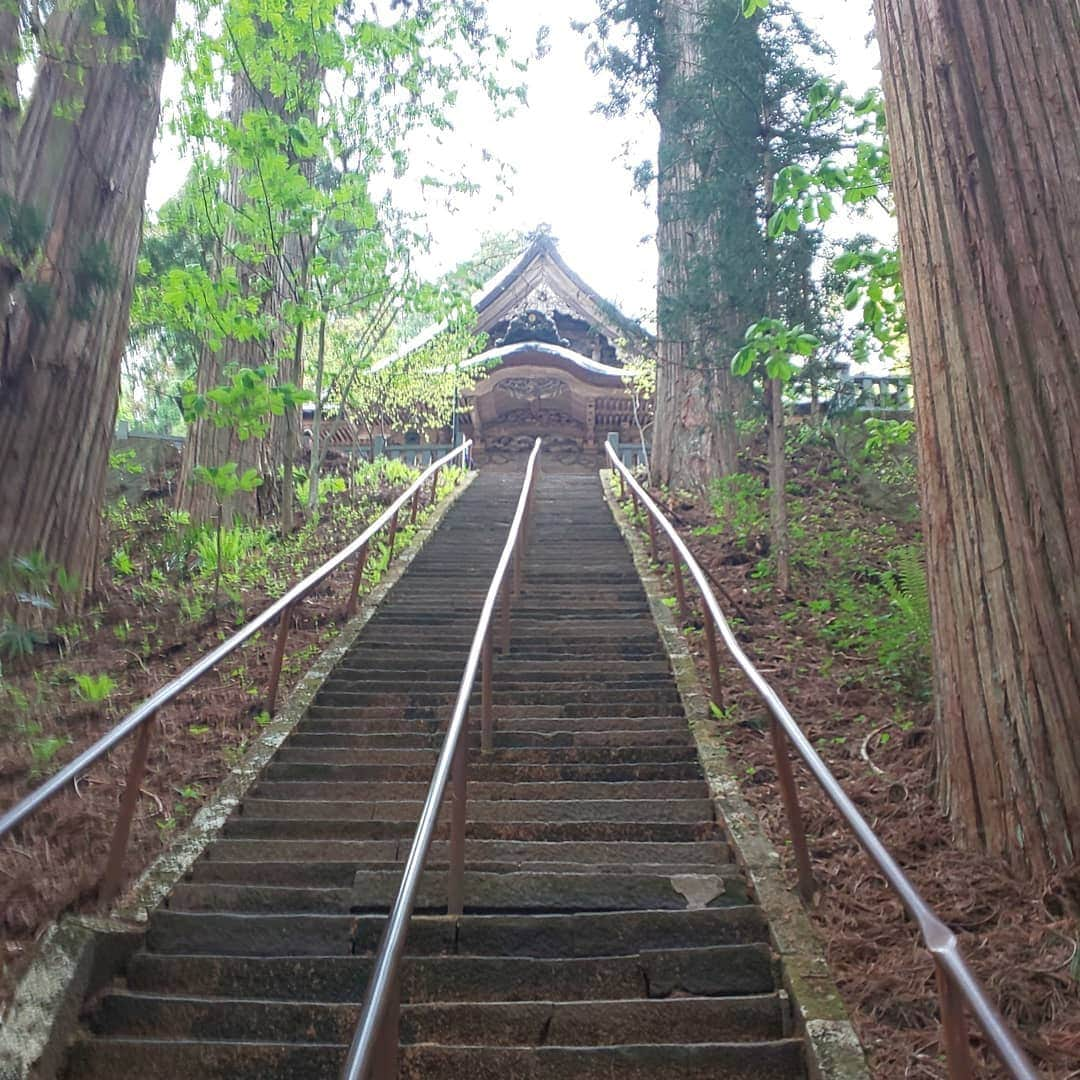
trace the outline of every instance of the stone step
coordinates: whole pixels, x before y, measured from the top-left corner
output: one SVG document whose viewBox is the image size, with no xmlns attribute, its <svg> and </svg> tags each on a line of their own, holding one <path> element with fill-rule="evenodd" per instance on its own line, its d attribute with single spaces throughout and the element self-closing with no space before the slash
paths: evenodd
<svg viewBox="0 0 1080 1080">
<path fill-rule="evenodd" d="M 701 778 L 700 768 L 695 762 L 606 764 L 558 764 L 538 765 L 485 762 L 483 757 L 474 757 L 468 768 L 468 781 L 489 783 L 570 781 L 577 782 L 686 781 Z M 284 767 L 304 766 L 313 770 L 311 775 L 316 776 L 325 767 L 335 767 L 334 776 L 346 779 L 400 782 L 416 781 L 430 783 L 433 762 L 418 765 L 400 764 L 368 764 L 368 751 L 337 747 L 322 750 L 301 747 L 296 749 L 283 748 L 275 757 L 275 761 L 265 772 L 267 779 L 284 778 L 277 770 Z"/>
<path fill-rule="evenodd" d="M 501 956 L 509 963 L 519 956 L 539 958 L 621 956 L 636 952 L 646 941 L 653 950 L 768 942 L 768 930 L 759 908 L 749 904 L 678 911 L 668 910 L 559 914 L 465 915 L 452 920 L 443 915 L 416 915 L 411 921 L 406 946 L 407 955 L 451 955 Z M 301 915 L 183 912 L 161 907 L 151 915 L 146 947 L 153 954 L 187 954 L 289 956 L 373 955 L 385 925 L 385 915 L 305 914 Z"/>
<path fill-rule="evenodd" d="M 583 704 L 576 700 L 559 704 L 519 703 L 515 704 L 497 703 L 494 715 L 499 718 L 561 717 L 568 720 L 583 720 L 621 716 L 633 719 L 658 716 L 683 717 L 685 713 L 681 702 L 632 702 L 625 700 L 617 702 Z M 350 719 L 392 718 L 397 716 L 443 718 L 450 713 L 452 703 L 432 696 L 425 702 L 411 701 L 394 704 L 340 705 L 317 702 L 308 708 L 307 716 L 314 721 L 323 718 Z"/>
<path fill-rule="evenodd" d="M 535 746 L 501 747 L 497 744 L 490 754 L 481 754 L 478 739 L 470 740 L 469 760 L 472 765 L 581 765 L 590 764 L 623 765 L 673 763 L 692 763 L 699 768 L 696 748 L 692 745 L 672 744 L 619 747 L 590 745 L 584 746 L 543 744 Z M 342 754 L 347 746 L 353 749 L 357 760 L 367 764 L 434 764 L 438 753 L 438 744 L 421 747 L 388 749 L 384 746 L 373 745 L 365 731 L 356 736 L 341 733 L 351 731 L 352 721 L 325 721 L 319 723 L 319 728 L 330 727 L 329 731 L 315 730 L 309 733 L 318 736 L 325 735 L 343 739 Z"/>
<path fill-rule="evenodd" d="M 510 964 L 501 956 L 435 956 L 406 958 L 401 969 L 402 1002 L 503 1001 L 555 1000 L 574 1001 L 758 994 L 775 992 L 772 958 L 769 949 L 760 943 L 670 950 L 648 950 L 622 956 L 545 959 L 517 956 Z M 359 1002 L 373 965 L 371 957 L 349 956 L 261 957 L 240 956 L 160 955 L 143 952 L 132 957 L 128 973 L 129 990 L 206 997 L 234 997 L 321 1002 Z"/>
<path fill-rule="evenodd" d="M 611 866 L 670 864 L 674 865 L 703 864 L 711 866 L 731 861 L 728 845 L 722 842 L 652 843 L 605 841 L 580 843 L 467 839 L 465 855 L 469 863 L 497 862 L 502 863 L 556 864 L 572 860 L 601 869 Z M 215 840 L 205 857 L 214 861 L 233 861 L 354 862 L 357 866 L 374 862 L 403 862 L 411 847 L 411 837 L 384 840 Z M 449 843 L 435 840 L 430 849 L 429 858 L 434 865 L 445 865 L 449 857 Z"/>
<path fill-rule="evenodd" d="M 673 715 L 651 716 L 600 716 L 581 718 L 569 718 L 559 715 L 506 716 L 503 709 L 494 709 L 493 714 L 493 729 L 499 733 L 527 732 L 531 733 L 652 731 L 659 730 L 685 732 L 687 728 L 685 717 Z M 300 722 L 286 740 L 284 746 L 302 745 L 313 736 L 330 734 L 336 730 L 348 735 L 380 734 L 389 735 L 416 733 L 428 735 L 446 731 L 452 710 L 448 707 L 422 715 L 404 715 L 402 710 L 392 716 L 337 717 L 333 716 L 308 718 Z M 470 731 L 479 718 L 474 712 L 470 717 Z M 617 746 L 617 734 L 611 739 Z"/>
<path fill-rule="evenodd" d="M 469 838 L 485 840 L 510 840 L 556 842 L 604 841 L 689 842 L 707 840 L 722 836 L 722 829 L 712 820 L 699 820 L 691 822 L 543 821 L 494 821 L 470 822 L 467 830 Z M 412 838 L 416 823 L 408 820 L 352 820 L 330 817 L 276 817 L 271 806 L 263 817 L 242 814 L 227 819 L 223 834 L 234 838 L 379 839 L 401 837 Z M 439 839 L 448 839 L 450 822 L 445 818 L 437 825 L 435 836 Z"/>
<path fill-rule="evenodd" d="M 429 1003 L 403 1006 L 400 1023 L 401 1044 L 436 1043 L 447 1045 L 555 1046 L 597 1046 L 632 1042 L 749 1042 L 784 1036 L 783 1000 L 777 993 L 714 998 L 696 997 L 576 1002 L 550 1001 Z M 113 992 L 106 996 L 94 1017 L 92 1031 L 101 1036 L 135 1038 L 256 1041 L 270 1031 L 284 1042 L 348 1045 L 359 1018 L 359 1006 L 340 1003 L 283 1002 L 170 996 Z"/>
<path fill-rule="evenodd" d="M 403 1077 L 437 1077 L 442 1080 L 548 1080 L 554 1076 L 564 1080 L 645 1080 L 676 1077 L 682 1080 L 791 1080 L 805 1075 L 801 1041 L 787 1039 L 764 1042 L 586 1047 L 541 1046 L 537 1047 L 443 1046 L 435 1043 L 404 1046 L 399 1065 Z M 72 1074 L 87 1080 L 106 1080 L 152 1073 L 157 1080 L 188 1080 L 195 1075 L 243 1080 L 307 1080 L 337 1076 L 344 1059 L 346 1046 L 237 1041 L 98 1039 L 75 1044 L 71 1057 Z"/>
<path fill-rule="evenodd" d="M 293 764 L 269 765 L 262 779 L 254 785 L 253 793 L 256 797 L 282 799 L 345 799 L 391 801 L 424 800 L 431 780 L 401 781 L 387 780 L 377 781 L 354 777 L 352 766 Z M 498 800 L 506 802 L 548 800 L 707 799 L 710 790 L 704 780 L 668 780 L 648 781 L 635 779 L 627 781 L 579 781 L 569 780 L 502 782 L 479 780 L 468 785 L 468 800 Z"/>
<path fill-rule="evenodd" d="M 469 802 L 467 822 L 585 822 L 631 822 L 642 825 L 658 822 L 691 823 L 712 820 L 712 803 L 707 799 L 656 800 L 638 799 L 609 800 L 593 799 L 570 802 L 539 800 L 516 800 L 511 813 L 499 803 Z M 384 801 L 369 803 L 335 800 L 286 800 L 251 797 L 244 801 L 244 817 L 271 816 L 280 819 L 317 819 L 387 821 L 417 821 L 422 807 L 421 801 Z M 449 807 L 444 805 L 441 817 L 448 820 Z"/>
<path fill-rule="evenodd" d="M 467 912 L 529 911 L 546 912 L 638 910 L 683 910 L 692 905 L 722 906 L 746 903 L 745 880 L 732 864 L 723 864 L 706 873 L 681 874 L 527 873 L 466 873 L 464 884 L 464 901 Z M 191 880 L 176 885 L 168 901 L 171 910 L 252 912 L 333 913 L 385 910 L 393 903 L 401 880 L 400 870 L 358 871 L 353 864 L 227 863 L 210 860 L 198 863 Z M 417 895 L 416 910 L 432 912 L 446 911 L 447 873 L 436 866 L 424 872 Z"/>
</svg>

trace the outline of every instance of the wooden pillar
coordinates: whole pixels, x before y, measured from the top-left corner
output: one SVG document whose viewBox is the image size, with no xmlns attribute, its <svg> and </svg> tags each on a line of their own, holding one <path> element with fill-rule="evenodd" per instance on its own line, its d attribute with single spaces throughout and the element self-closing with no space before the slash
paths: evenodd
<svg viewBox="0 0 1080 1080">
<path fill-rule="evenodd" d="M 593 449 L 596 445 L 596 398 L 590 397 L 586 403 L 586 416 L 585 420 L 586 436 L 586 448 Z"/>
</svg>

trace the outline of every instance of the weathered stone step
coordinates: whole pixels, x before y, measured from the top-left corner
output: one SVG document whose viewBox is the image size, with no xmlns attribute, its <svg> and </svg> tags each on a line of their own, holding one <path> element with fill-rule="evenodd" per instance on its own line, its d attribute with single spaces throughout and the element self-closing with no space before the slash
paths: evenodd
<svg viewBox="0 0 1080 1080">
<path fill-rule="evenodd" d="M 469 759 L 473 765 L 585 765 L 615 765 L 684 762 L 698 762 L 697 749 L 689 744 L 667 743 L 657 746 L 576 746 L 547 743 L 537 746 L 500 746 L 497 741 L 490 754 L 481 754 L 477 737 L 471 740 Z M 351 744 L 356 750 L 363 750 L 363 761 L 368 764 L 383 764 L 414 765 L 428 763 L 434 764 L 438 749 L 437 745 L 392 749 L 372 743 L 367 737 L 369 733 L 361 732 Z M 336 721 L 321 721 L 315 730 L 305 729 L 316 735 L 347 735 L 353 720 Z M 331 728 L 327 731 L 318 730 L 325 725 Z"/>
<path fill-rule="evenodd" d="M 701 768 L 694 762 L 658 763 L 534 765 L 484 762 L 483 757 L 477 757 L 468 766 L 469 781 L 494 783 L 556 781 L 591 782 L 664 781 L 688 781 L 701 778 Z M 321 767 L 335 767 L 334 776 L 342 779 L 400 782 L 430 782 L 432 770 L 430 761 L 420 765 L 398 764 L 368 764 L 368 751 L 339 746 L 323 750 L 303 747 L 279 751 L 266 775 L 268 779 L 285 778 L 274 770 L 282 767 L 304 765 L 312 768 L 311 777 L 318 779 Z M 339 771 L 348 768 L 349 774 Z"/>
<path fill-rule="evenodd" d="M 436 1077 L 442 1080 L 549 1080 L 553 1077 L 570 1080 L 653 1080 L 676 1077 L 682 1080 L 787 1080 L 805 1076 L 801 1041 L 787 1039 L 765 1042 L 585 1047 L 544 1046 L 529 1048 L 422 1044 L 404 1046 L 399 1065 L 403 1076 Z M 99 1039 L 75 1044 L 70 1060 L 74 1074 L 87 1080 L 114 1080 L 118 1077 L 152 1074 L 159 1080 L 189 1080 L 194 1075 L 234 1080 L 325 1080 L 341 1071 L 346 1045 L 232 1041 L 190 1041 L 122 1039 Z"/>
<path fill-rule="evenodd" d="M 690 734 L 685 727 L 681 730 L 673 726 L 639 728 L 631 724 L 618 728 L 590 730 L 588 725 L 571 725 L 571 718 L 564 718 L 563 731 L 504 730 L 495 718 L 493 740 L 494 752 L 535 749 L 554 750 L 577 748 L 609 749 L 612 743 L 627 751 L 635 748 L 682 747 L 693 748 Z M 389 733 L 381 732 L 351 733 L 354 748 L 415 750 L 439 748 L 445 734 L 433 725 L 429 731 Z M 466 742 L 470 747 L 479 748 L 481 741 L 481 733 L 477 723 L 470 732 Z"/>
<path fill-rule="evenodd" d="M 506 822 L 553 821 L 635 822 L 642 825 L 657 822 L 693 823 L 712 819 L 712 803 L 706 799 L 657 800 L 637 799 L 611 800 L 594 799 L 573 801 L 516 800 L 511 811 L 499 803 L 469 801 L 468 822 L 502 821 Z M 244 801 L 244 817 L 272 816 L 280 819 L 303 818 L 369 821 L 417 821 L 422 807 L 421 801 L 386 801 L 363 803 L 345 800 L 282 800 L 251 797 Z M 444 805 L 440 818 L 448 820 L 449 806 Z"/>
<path fill-rule="evenodd" d="M 256 783 L 252 793 L 257 797 L 284 799 L 347 799 L 389 801 L 421 801 L 426 797 L 431 781 L 369 780 L 352 776 L 352 766 L 271 764 L 265 774 L 267 778 Z M 693 780 L 578 781 L 570 780 L 503 782 L 480 780 L 468 785 L 469 800 L 515 802 L 519 800 L 566 800 L 699 799 L 708 797 L 708 787 L 703 779 Z"/>
<path fill-rule="evenodd" d="M 560 732 L 650 730 L 686 731 L 686 719 L 678 716 L 638 716 L 634 717 L 600 716 L 570 719 L 559 715 L 537 716 L 506 716 L 504 710 L 495 709 L 492 716 L 497 730 L 505 734 L 513 732 L 548 733 Z M 395 717 L 333 718 L 310 718 L 302 721 L 286 740 L 284 746 L 288 748 L 298 745 L 313 745 L 308 741 L 317 733 L 312 729 L 325 728 L 339 718 L 348 724 L 339 730 L 349 735 L 372 734 L 395 735 L 399 734 L 445 732 L 451 711 L 448 707 L 427 716 L 404 716 L 399 712 Z M 324 737 L 330 732 L 324 732 L 320 737 Z"/>
<path fill-rule="evenodd" d="M 464 879 L 465 910 L 478 913 L 506 911 L 549 912 L 633 910 L 684 910 L 693 903 L 721 906 L 746 903 L 745 882 L 736 868 L 726 863 L 708 874 L 620 875 L 589 873 L 468 873 Z M 334 913 L 388 909 L 396 896 L 401 875 L 397 868 L 386 871 L 358 871 L 350 864 L 293 864 L 223 863 L 210 860 L 196 865 L 197 880 L 179 883 L 168 898 L 172 910 L 253 912 Z M 447 895 L 446 872 L 434 867 L 423 874 L 416 902 L 417 911 L 445 912 Z"/>
<path fill-rule="evenodd" d="M 631 1042 L 749 1042 L 783 1036 L 783 1003 L 778 993 L 717 998 L 696 997 L 584 1002 L 549 1001 L 418 1004 L 403 1006 L 399 1030 L 402 1044 L 437 1043 L 452 1045 L 557 1046 L 597 1046 Z M 256 1041 L 270 1031 L 284 1042 L 348 1044 L 359 1018 L 359 1006 L 339 1003 L 282 1002 L 114 993 L 107 994 L 94 1018 L 92 1029 L 98 1035 L 129 1038 L 184 1039 L 197 1035 L 202 1040 Z"/>
<path fill-rule="evenodd" d="M 674 704 L 680 701 L 676 688 L 669 684 L 643 686 L 638 688 L 617 686 L 545 689 L 532 688 L 521 690 L 497 685 L 493 687 L 493 701 L 495 705 L 536 705 L 542 698 L 543 704 L 550 707 L 558 705 L 575 706 L 604 703 L 621 707 L 629 699 L 629 704 L 656 703 L 662 705 Z M 455 693 L 449 691 L 443 694 L 425 684 L 420 684 L 420 689 L 368 691 L 361 686 L 356 689 L 332 686 L 319 691 L 316 701 L 321 706 L 340 704 L 345 706 L 391 704 L 409 705 L 440 704 Z M 479 701 L 479 686 L 473 697 Z"/>
<path fill-rule="evenodd" d="M 603 692 L 614 701 L 627 694 L 639 694 L 662 691 L 665 700 L 670 698 L 672 686 L 670 676 L 659 674 L 637 676 L 630 672 L 609 671 L 600 676 L 556 677 L 538 680 L 522 673 L 508 674 L 497 667 L 493 681 L 493 689 L 497 694 L 527 693 L 539 696 L 550 691 L 562 694 L 595 694 Z M 460 688 L 460 670 L 455 678 L 417 680 L 415 684 L 403 691 L 401 674 L 389 678 L 377 676 L 369 672 L 340 672 L 324 683 L 321 693 L 388 694 L 429 694 L 446 695 L 456 698 Z"/>
<path fill-rule="evenodd" d="M 469 822 L 468 835 L 472 839 L 559 842 L 604 841 L 689 842 L 713 839 L 723 835 L 720 826 L 712 820 L 685 822 L 557 821 L 508 821 Z M 269 809 L 264 816 L 236 815 L 225 822 L 224 835 L 237 838 L 380 839 L 413 836 L 415 822 L 406 820 L 368 820 L 302 817 L 297 818 L 277 817 Z M 448 839 L 449 819 L 443 818 L 435 832 L 437 839 Z"/>
<path fill-rule="evenodd" d="M 492 711 L 497 731 L 617 731 L 654 729 L 686 730 L 686 718 L 672 713 L 657 716 L 649 709 L 636 716 L 566 716 L 563 708 L 515 708 L 499 707 Z M 419 731 L 445 730 L 450 714 L 450 703 L 441 708 L 396 708 L 379 705 L 372 708 L 329 708 L 300 721 L 293 735 L 338 731 L 352 734 L 365 734 L 369 729 L 397 731 L 394 725 L 404 720 Z"/>
<path fill-rule="evenodd" d="M 406 850 L 399 857 L 377 858 L 343 858 L 314 854 L 305 859 L 266 854 L 243 858 L 217 850 L 216 844 L 210 855 L 194 865 L 186 879 L 194 883 L 210 883 L 256 885 L 269 884 L 275 887 L 336 888 L 358 880 L 358 874 L 401 874 Z M 714 860 L 606 862 L 594 863 L 578 856 L 570 844 L 565 844 L 562 859 L 499 858 L 473 854 L 466 856 L 465 867 L 467 875 L 545 875 L 556 884 L 564 877 L 618 875 L 638 877 L 687 877 L 712 878 L 721 864 Z M 449 865 L 449 854 L 445 851 L 441 855 L 431 854 L 426 863 L 426 871 L 445 875 Z"/>
<path fill-rule="evenodd" d="M 501 956 L 448 956 L 406 957 L 402 967 L 402 999 L 405 1003 L 466 1001 L 603 1000 L 758 994 L 775 991 L 772 955 L 763 943 L 670 950 L 649 950 L 621 956 L 543 959 L 517 955 L 510 964 Z M 349 956 L 274 957 L 138 954 L 132 958 L 129 969 L 129 989 L 140 992 L 321 1002 L 359 1002 L 372 967 L 371 957 Z"/>
<path fill-rule="evenodd" d="M 547 684 L 553 682 L 589 682 L 599 686 L 613 681 L 634 683 L 658 680 L 670 681 L 670 673 L 665 665 L 658 663 L 640 663 L 633 661 L 613 663 L 600 670 L 588 665 L 552 662 L 525 663 L 495 658 L 495 677 L 513 682 L 524 679 L 537 684 Z M 464 664 L 463 662 L 438 668 L 427 665 L 422 669 L 386 666 L 341 664 L 335 670 L 334 679 L 367 680 L 400 680 L 405 673 L 411 682 L 418 684 L 430 684 L 459 683 Z"/>
<path fill-rule="evenodd" d="M 655 950 L 767 942 L 768 929 L 759 908 L 749 904 L 728 907 L 632 912 L 517 915 L 414 916 L 405 947 L 408 955 L 450 955 L 503 956 L 509 964 L 518 956 L 539 958 L 621 956 L 637 952 L 645 941 Z M 299 915 L 184 912 L 161 908 L 151 916 L 146 946 L 151 953 L 286 956 L 345 956 L 373 954 L 385 926 L 385 915 Z"/>
<path fill-rule="evenodd" d="M 561 716 L 568 720 L 587 720 L 594 717 L 626 716 L 630 718 L 685 715 L 681 702 L 638 702 L 627 698 L 619 701 L 582 704 L 574 698 L 571 702 L 558 704 L 542 704 L 539 700 L 518 704 L 496 703 L 494 715 L 498 717 L 520 718 Z M 444 717 L 450 710 L 451 702 L 431 695 L 425 704 L 420 704 L 415 700 L 392 704 L 349 705 L 317 703 L 309 707 L 307 718 L 317 720 L 321 718 L 352 719 L 390 718 L 400 716 L 408 718 L 431 718 Z"/>
<path fill-rule="evenodd" d="M 648 843 L 608 841 L 579 843 L 466 839 L 466 859 L 472 862 L 527 862 L 535 864 L 559 863 L 570 859 L 602 869 L 608 865 L 683 864 L 697 863 L 712 866 L 730 861 L 728 845 L 722 842 Z M 386 840 L 216 840 L 206 855 L 212 861 L 352 861 L 358 866 L 365 863 L 403 861 L 411 848 L 411 839 L 397 838 Z M 449 843 L 437 841 L 431 845 L 429 857 L 434 864 L 445 864 L 449 856 Z"/>
</svg>

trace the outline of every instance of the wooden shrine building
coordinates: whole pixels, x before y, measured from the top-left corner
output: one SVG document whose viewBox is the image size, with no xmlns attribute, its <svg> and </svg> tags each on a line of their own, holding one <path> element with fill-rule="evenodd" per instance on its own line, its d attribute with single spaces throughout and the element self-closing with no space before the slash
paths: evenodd
<svg viewBox="0 0 1080 1080">
<path fill-rule="evenodd" d="M 622 443 L 638 444 L 642 441 L 624 366 L 632 357 L 652 354 L 656 342 L 647 331 L 607 302 L 564 263 L 551 236 L 539 235 L 522 254 L 481 287 L 473 297 L 477 331 L 485 345 L 462 366 L 477 369 L 478 380 L 461 396 L 460 433 L 474 440 L 478 462 L 498 465 L 530 446 L 537 435 L 544 437 L 546 454 L 567 465 L 596 466 L 598 452 L 609 433 L 617 432 Z M 398 359 L 430 341 L 440 328 L 433 328 L 398 352 Z M 434 435 L 437 441 L 451 437 L 448 430 Z M 641 426 L 647 427 L 650 415 L 640 415 Z"/>
</svg>

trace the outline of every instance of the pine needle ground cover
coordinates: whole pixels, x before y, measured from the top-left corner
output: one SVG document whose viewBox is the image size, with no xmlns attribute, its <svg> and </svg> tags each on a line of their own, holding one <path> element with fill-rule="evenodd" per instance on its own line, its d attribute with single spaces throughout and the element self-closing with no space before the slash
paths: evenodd
<svg viewBox="0 0 1080 1080">
<path fill-rule="evenodd" d="M 775 590 L 770 557 L 765 451 L 759 444 L 742 455 L 742 472 L 712 487 L 707 495 L 653 491 L 716 586 L 717 597 L 748 654 L 779 692 L 811 741 L 916 885 L 960 939 L 961 948 L 1045 1075 L 1061 1080 L 1080 1075 L 1080 997 L 1076 882 L 1061 876 L 1043 881 L 1017 880 L 1002 862 L 955 848 L 949 823 L 940 811 L 930 687 L 930 622 L 917 513 L 908 469 L 897 462 L 869 462 L 861 439 L 854 450 L 847 430 L 788 430 L 792 587 L 786 596 Z M 932 964 L 898 901 L 799 762 L 795 769 L 819 889 L 811 913 L 877 1079 L 946 1077 L 938 1039 L 937 998 Z M 795 870 L 774 767 L 766 710 L 720 646 L 725 699 L 713 706 L 714 722 L 726 741 L 743 790 L 766 827 L 794 886 Z M 695 610 L 686 628 L 705 687 L 709 685 L 700 610 Z M 983 1053 L 979 1076 L 1004 1076 Z"/>
<path fill-rule="evenodd" d="M 355 465 L 323 480 L 324 497 L 318 518 L 309 518 L 287 539 L 269 528 L 238 525 L 222 534 L 219 599 L 214 600 L 219 545 L 211 532 L 190 528 L 165 499 L 107 506 L 96 594 L 82 613 L 64 613 L 65 595 L 46 565 L 31 556 L 7 572 L 52 620 L 3 616 L 0 654 L 0 805 L 10 806 L 109 729 L 120 718 L 352 540 L 420 474 L 399 461 Z M 203 805 L 270 718 L 265 699 L 276 631 L 273 627 L 255 637 L 160 714 L 132 832 L 126 868 L 132 881 Z M 123 790 L 132 744 L 130 740 L 29 820 L 0 849 L 0 944 L 3 967 L 0 1002 L 8 996 L 40 933 L 63 911 L 94 911 L 95 891 Z M 278 697 L 279 704 L 341 628 L 352 568 L 351 563 L 296 607 Z M 376 585 L 387 567 L 384 533 L 368 559 L 363 591 Z M 400 552 L 414 533 L 405 514 L 395 547 Z M 456 483 L 456 469 L 440 473 L 440 497 Z M 426 485 L 417 528 L 430 511 Z"/>
</svg>

